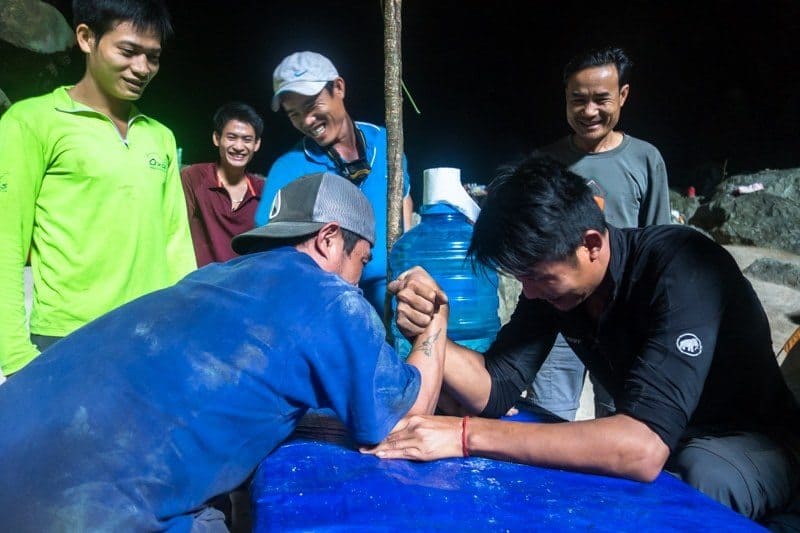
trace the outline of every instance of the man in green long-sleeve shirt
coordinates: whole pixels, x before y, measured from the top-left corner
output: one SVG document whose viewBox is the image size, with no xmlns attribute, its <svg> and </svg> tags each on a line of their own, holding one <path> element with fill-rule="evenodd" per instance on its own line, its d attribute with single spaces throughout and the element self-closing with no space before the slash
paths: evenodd
<svg viewBox="0 0 800 533">
<path fill-rule="evenodd" d="M 0 352 L 0 368 L 6 376 L 17 371 L 39 354 L 45 347 L 97 317 L 141 295 L 171 285 L 196 267 L 180 180 L 174 136 L 168 128 L 143 114 L 133 105 L 158 71 L 162 40 L 172 32 L 168 13 L 162 1 L 106 2 L 101 10 L 94 0 L 75 0 L 73 6 L 77 43 L 86 56 L 86 74 L 75 86 L 58 88 L 50 94 L 22 101 L 9 108 L 0 121 Z M 34 290 L 29 337 L 24 306 L 23 270 L 29 255 L 32 269 Z"/>
</svg>

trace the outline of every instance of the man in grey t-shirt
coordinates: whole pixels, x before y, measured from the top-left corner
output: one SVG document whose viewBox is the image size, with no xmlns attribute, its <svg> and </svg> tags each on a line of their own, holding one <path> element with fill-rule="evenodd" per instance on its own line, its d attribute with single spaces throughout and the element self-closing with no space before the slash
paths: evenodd
<svg viewBox="0 0 800 533">
<path fill-rule="evenodd" d="M 553 157 L 587 180 L 594 191 L 608 222 L 617 227 L 643 227 L 648 225 L 671 223 L 666 168 L 660 153 L 654 146 L 615 129 L 630 91 L 628 80 L 632 63 L 620 48 L 605 48 L 584 53 L 572 59 L 564 69 L 566 117 L 573 133 L 537 151 Z M 585 375 L 584 367 L 560 335 L 535 379 L 528 398 L 534 405 L 568 420 L 573 420 L 578 408 Z M 613 403 L 607 393 L 595 383 L 595 415 L 602 416 L 613 412 Z"/>
</svg>

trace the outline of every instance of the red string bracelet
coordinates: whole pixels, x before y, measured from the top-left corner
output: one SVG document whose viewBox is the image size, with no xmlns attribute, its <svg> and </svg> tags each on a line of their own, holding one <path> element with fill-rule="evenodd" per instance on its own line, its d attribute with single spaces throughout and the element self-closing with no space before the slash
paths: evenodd
<svg viewBox="0 0 800 533">
<path fill-rule="evenodd" d="M 464 457 L 469 457 L 468 436 L 467 427 L 468 429 L 468 422 L 469 416 L 464 416 L 462 419 L 462 431 L 461 435 L 462 455 Z"/>
</svg>

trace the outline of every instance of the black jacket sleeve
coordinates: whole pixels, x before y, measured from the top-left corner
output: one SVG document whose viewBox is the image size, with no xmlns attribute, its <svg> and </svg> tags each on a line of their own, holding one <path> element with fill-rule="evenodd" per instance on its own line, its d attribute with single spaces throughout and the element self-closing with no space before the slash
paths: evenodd
<svg viewBox="0 0 800 533">
<path fill-rule="evenodd" d="M 552 348 L 558 331 L 555 320 L 555 312 L 546 302 L 539 300 L 529 300 L 521 295 L 518 304 L 510 320 L 500 331 L 485 355 L 485 365 L 492 378 L 492 386 L 489 400 L 481 416 L 497 418 L 504 415 L 515 402 L 541 366 Z"/>
</svg>

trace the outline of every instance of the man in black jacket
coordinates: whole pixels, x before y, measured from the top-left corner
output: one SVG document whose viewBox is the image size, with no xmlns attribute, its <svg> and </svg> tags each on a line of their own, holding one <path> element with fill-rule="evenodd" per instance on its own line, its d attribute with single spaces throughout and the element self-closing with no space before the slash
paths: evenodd
<svg viewBox="0 0 800 533">
<path fill-rule="evenodd" d="M 786 506 L 800 478 L 797 463 L 798 407 L 783 380 L 772 350 L 768 320 L 754 291 L 726 250 L 695 230 L 676 226 L 654 226 L 641 229 L 618 229 L 607 225 L 585 181 L 550 159 L 532 158 L 502 171 L 492 184 L 475 227 L 470 250 L 476 261 L 514 276 L 523 284 L 523 295 L 513 316 L 484 355 L 447 342 L 444 387 L 458 404 L 453 413 L 478 415 L 488 418 L 414 417 L 371 452 L 381 456 L 426 460 L 470 454 L 651 481 L 665 468 L 713 498 L 751 518 L 762 519 Z M 587 367 L 615 398 L 617 414 L 589 421 L 554 424 L 519 424 L 489 419 L 504 415 L 539 369 L 559 331 Z M 434 308 L 417 285 L 398 290 L 398 324 L 408 336 L 421 331 Z"/>
</svg>

